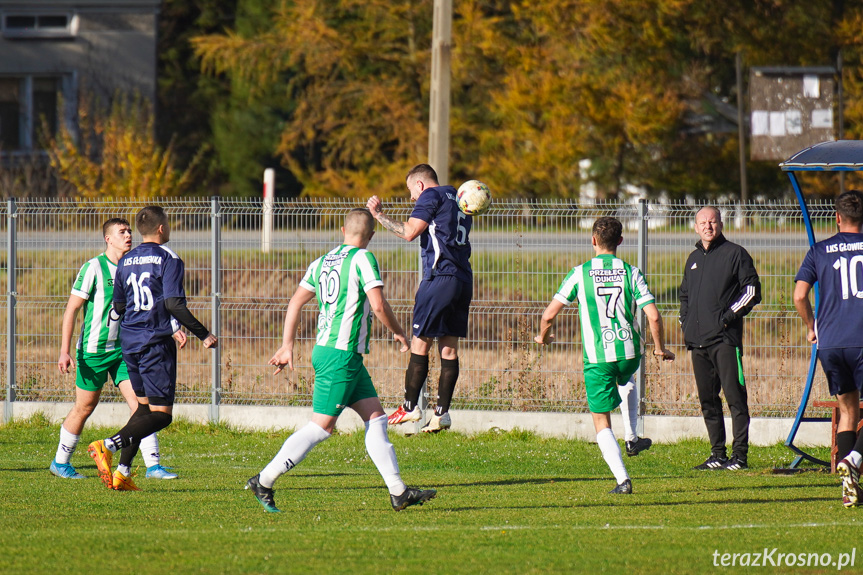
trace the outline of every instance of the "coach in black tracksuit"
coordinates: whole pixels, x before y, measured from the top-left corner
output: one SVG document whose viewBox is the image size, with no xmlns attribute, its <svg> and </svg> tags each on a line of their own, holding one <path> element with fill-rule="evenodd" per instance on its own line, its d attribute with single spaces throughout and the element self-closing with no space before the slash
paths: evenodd
<svg viewBox="0 0 863 575">
<path fill-rule="evenodd" d="M 749 414 L 742 362 L 743 319 L 761 299 L 761 286 L 752 258 L 744 248 L 727 240 L 722 234 L 722 221 L 719 209 L 707 205 L 696 213 L 696 231 L 700 238 L 686 263 L 680 290 L 680 320 L 686 346 L 690 350 L 699 399 L 712 450 L 710 457 L 694 469 L 739 469 L 747 467 Z M 726 457 L 726 435 L 721 401 L 719 397 L 720 390 L 724 392 L 732 419 L 733 438 L 731 459 Z"/>
</svg>

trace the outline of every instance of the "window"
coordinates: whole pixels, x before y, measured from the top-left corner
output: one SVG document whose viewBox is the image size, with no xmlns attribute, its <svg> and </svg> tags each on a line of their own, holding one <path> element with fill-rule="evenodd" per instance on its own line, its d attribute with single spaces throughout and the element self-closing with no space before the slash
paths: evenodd
<svg viewBox="0 0 863 575">
<path fill-rule="evenodd" d="M 8 38 L 70 38 L 75 36 L 77 32 L 77 16 L 70 13 L 2 13 L 2 36 Z"/>
<path fill-rule="evenodd" d="M 0 77 L 0 152 L 28 151 L 41 148 L 42 138 L 46 130 L 50 135 L 55 134 L 58 126 L 58 106 L 63 83 L 62 77 L 29 76 L 17 77 Z"/>
<path fill-rule="evenodd" d="M 20 140 L 19 102 L 20 98 L 19 90 L 17 81 L 10 79 L 0 78 L 0 148 L 7 151 L 21 149 Z"/>
</svg>

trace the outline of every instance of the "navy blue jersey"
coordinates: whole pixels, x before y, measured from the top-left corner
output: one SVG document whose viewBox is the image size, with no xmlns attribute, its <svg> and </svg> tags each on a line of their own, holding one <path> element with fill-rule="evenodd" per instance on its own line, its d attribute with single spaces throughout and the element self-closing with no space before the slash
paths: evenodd
<svg viewBox="0 0 863 575">
<path fill-rule="evenodd" d="M 830 238 L 817 243 L 811 247 L 795 277 L 795 281 L 802 281 L 814 285 L 818 281 L 820 294 L 818 314 L 816 320 L 817 345 L 819 349 L 854 347 L 863 347 L 863 233 L 838 233 Z"/>
<path fill-rule="evenodd" d="M 469 238 L 472 222 L 472 217 L 461 212 L 458 208 L 455 188 L 451 186 L 439 186 L 425 189 L 420 196 L 412 212 L 410 217 L 421 219 L 429 224 L 428 228 L 420 235 L 422 252 L 423 278 L 428 279 L 437 275 L 445 275 L 454 276 L 466 282 L 472 282 L 472 271 L 469 260 L 471 253 Z"/>
<path fill-rule="evenodd" d="M 120 324 L 120 335 L 121 347 L 124 353 L 137 353 L 150 344 L 171 337 L 175 330 L 172 324 L 172 317 L 165 307 L 165 298 L 179 297 L 185 301 L 185 292 L 183 286 L 184 264 L 177 254 L 165 246 L 150 242 L 141 244 L 122 257 L 118 263 L 115 279 L 113 297 L 114 301 L 126 301 L 125 313 Z"/>
</svg>

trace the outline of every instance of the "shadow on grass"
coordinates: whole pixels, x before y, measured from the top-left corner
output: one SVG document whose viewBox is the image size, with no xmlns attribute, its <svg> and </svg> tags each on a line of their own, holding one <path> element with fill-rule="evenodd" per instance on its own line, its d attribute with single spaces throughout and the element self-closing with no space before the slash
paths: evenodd
<svg viewBox="0 0 863 575">
<path fill-rule="evenodd" d="M 841 484 L 837 479 L 836 485 L 828 484 L 806 483 L 783 485 L 766 485 L 760 486 L 757 488 L 770 490 L 785 489 L 828 488 Z M 703 487 L 698 489 L 698 491 L 709 491 L 718 492 L 739 490 L 740 486 L 724 486 L 720 487 Z"/>
<path fill-rule="evenodd" d="M 648 508 L 657 507 L 674 507 L 696 505 L 751 505 L 756 504 L 775 505 L 780 502 L 774 499 L 760 499 L 750 498 L 733 500 L 717 499 L 710 499 L 663 502 L 648 502 L 638 501 L 638 494 L 637 490 L 633 495 L 627 496 L 604 494 L 597 496 L 596 501 L 583 503 L 563 503 L 550 505 L 525 506 L 521 505 L 505 506 L 507 505 L 497 506 L 486 504 L 481 506 L 451 507 L 445 509 L 449 512 L 475 512 L 479 510 L 498 509 L 569 509 L 606 508 L 618 505 L 624 505 L 628 507 Z M 837 497 L 808 497 L 806 498 L 796 498 L 786 501 L 790 503 L 817 502 L 835 502 Z"/>
<path fill-rule="evenodd" d="M 603 481 L 613 481 L 613 478 L 603 477 L 593 477 L 589 478 L 583 477 L 552 477 L 550 478 L 514 478 L 485 481 L 468 482 L 446 483 L 439 483 L 434 487 L 459 487 L 492 486 L 523 485 L 536 484 L 565 483 Z"/>
</svg>

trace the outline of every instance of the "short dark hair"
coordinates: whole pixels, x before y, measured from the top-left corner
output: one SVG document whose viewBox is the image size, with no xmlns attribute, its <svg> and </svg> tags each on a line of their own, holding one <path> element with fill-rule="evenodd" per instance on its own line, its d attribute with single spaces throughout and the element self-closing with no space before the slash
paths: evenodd
<svg viewBox="0 0 863 575">
<path fill-rule="evenodd" d="M 168 221 L 165 211 L 160 206 L 146 206 L 137 213 L 135 220 L 137 230 L 143 236 L 153 235 L 158 229 L 160 225 L 167 225 Z"/>
<path fill-rule="evenodd" d="M 439 181 L 436 172 L 429 164 L 418 164 L 409 171 L 406 177 L 406 181 L 418 176 L 425 180 L 432 180 L 437 184 Z"/>
<path fill-rule="evenodd" d="M 111 218 L 104 222 L 102 229 L 103 233 L 103 237 L 108 235 L 110 229 L 114 226 L 123 225 L 130 226 L 129 222 L 123 218 Z"/>
<path fill-rule="evenodd" d="M 863 192 L 856 190 L 849 190 L 839 195 L 835 202 L 835 208 L 837 213 L 842 216 L 843 220 L 848 220 L 849 222 L 858 224 L 863 223 Z"/>
<path fill-rule="evenodd" d="M 613 250 L 619 245 L 622 234 L 622 225 L 620 221 L 613 217 L 600 217 L 595 222 L 592 229 L 592 234 L 596 239 L 597 243 L 602 249 Z"/>
</svg>

